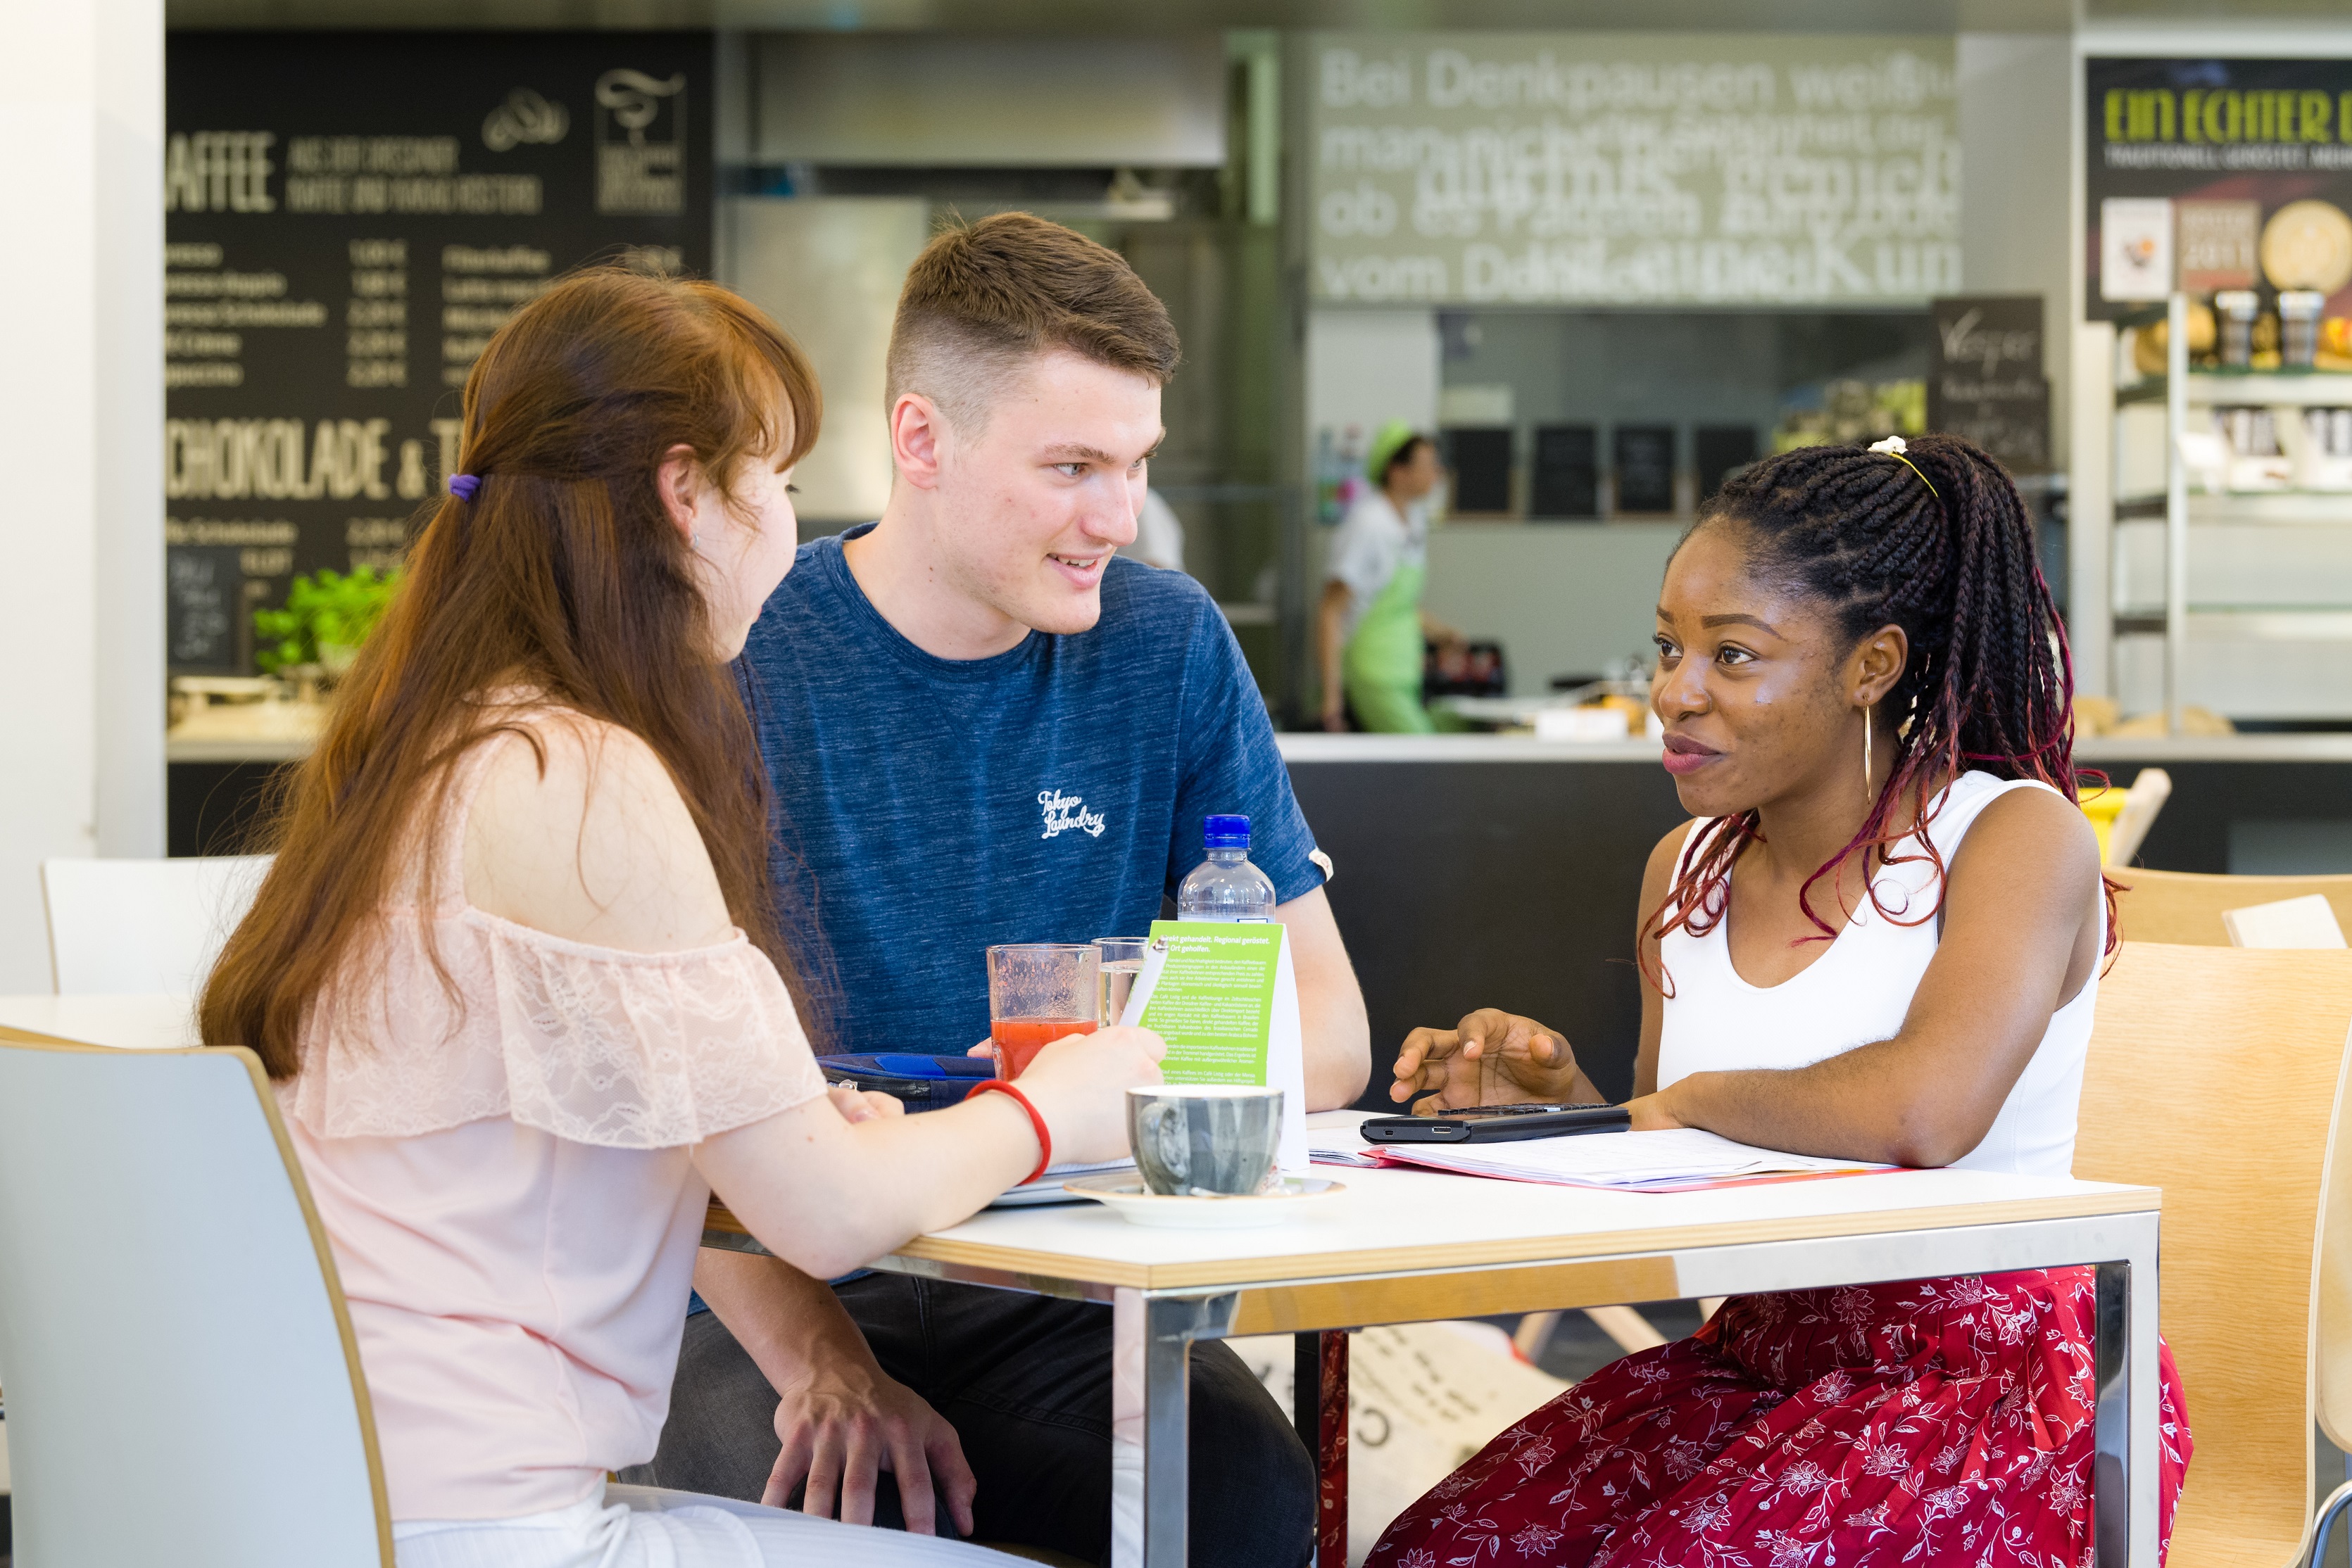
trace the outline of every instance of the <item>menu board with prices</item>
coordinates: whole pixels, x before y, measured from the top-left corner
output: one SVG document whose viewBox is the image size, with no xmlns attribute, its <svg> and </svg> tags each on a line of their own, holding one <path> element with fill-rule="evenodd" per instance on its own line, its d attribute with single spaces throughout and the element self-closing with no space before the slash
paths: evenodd
<svg viewBox="0 0 2352 1568">
<path fill-rule="evenodd" d="M 709 273 L 711 252 L 712 40 L 708 33 L 177 32 L 168 39 L 165 185 L 165 522 L 167 548 L 210 584 L 234 552 L 233 613 L 282 601 L 294 574 L 396 565 L 425 503 L 441 494 L 457 458 L 462 385 L 492 332 L 555 278 L 583 263 L 616 263 L 661 273 Z M 250 638 L 191 632 L 174 672 L 216 669 Z"/>
</svg>

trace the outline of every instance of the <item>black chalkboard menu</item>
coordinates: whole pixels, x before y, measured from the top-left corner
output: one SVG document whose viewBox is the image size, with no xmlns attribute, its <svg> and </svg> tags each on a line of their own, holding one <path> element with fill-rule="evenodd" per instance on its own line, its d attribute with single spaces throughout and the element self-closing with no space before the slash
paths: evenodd
<svg viewBox="0 0 2352 1568">
<path fill-rule="evenodd" d="M 1529 507 L 1530 516 L 1542 518 L 1588 518 L 1599 515 L 1599 463 L 1597 429 L 1591 424 L 1542 425 L 1536 428 Z"/>
<path fill-rule="evenodd" d="M 1927 390 L 1926 423 L 1929 430 L 1962 436 L 1979 444 L 2013 474 L 2040 475 L 2051 470 L 2049 384 L 2043 374 L 2043 306 L 2041 295 L 1958 297 L 1935 299 L 1932 304 L 1935 336 Z"/>
<path fill-rule="evenodd" d="M 238 547 L 216 545 L 174 545 L 167 547 L 166 590 L 166 640 L 168 665 L 174 674 L 242 674 L 247 653 L 243 552 Z"/>
<path fill-rule="evenodd" d="M 1675 511 L 1675 429 L 1673 425 L 1617 425 L 1612 432 L 1615 477 L 1615 512 L 1622 514 L 1666 514 Z"/>
<path fill-rule="evenodd" d="M 1755 461 L 1759 455 L 1759 435 L 1753 425 L 1699 425 L 1694 432 L 1695 462 L 1697 499 L 1702 504 L 1716 495 L 1731 474 Z"/>
<path fill-rule="evenodd" d="M 395 564 L 422 503 L 439 493 L 456 455 L 461 385 L 492 331 L 556 276 L 592 260 L 708 274 L 712 234 L 712 40 L 708 33 L 173 32 L 166 44 L 165 500 L 167 550 L 242 622 L 255 605 L 280 602 L 295 573 Z M 216 671 L 250 643 L 237 625 L 199 639 L 218 617 L 191 604 L 171 656 L 174 672 Z M 239 581 L 224 596 L 215 579 L 232 551 Z"/>
<path fill-rule="evenodd" d="M 1441 433 L 1446 464 L 1453 471 L 1452 510 L 1458 514 L 1485 516 L 1502 515 L 1510 512 L 1514 433 L 1509 426 L 1446 427 Z"/>
</svg>

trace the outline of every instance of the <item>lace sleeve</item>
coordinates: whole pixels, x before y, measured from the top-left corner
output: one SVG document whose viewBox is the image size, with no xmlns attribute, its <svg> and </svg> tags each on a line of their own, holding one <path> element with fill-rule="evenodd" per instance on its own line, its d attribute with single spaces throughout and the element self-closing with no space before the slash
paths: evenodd
<svg viewBox="0 0 2352 1568">
<path fill-rule="evenodd" d="M 572 943 L 470 909 L 453 919 L 389 921 L 381 969 L 357 995 L 324 999 L 289 1108 L 318 1136 L 413 1136 L 498 1114 L 572 1142 L 628 1150 L 682 1146 L 765 1118 L 823 1094 L 825 1085 L 789 995 L 772 964 L 739 932 L 727 943 L 683 953 L 636 954 Z M 457 996 L 443 988 L 426 946 L 435 940 Z"/>
</svg>

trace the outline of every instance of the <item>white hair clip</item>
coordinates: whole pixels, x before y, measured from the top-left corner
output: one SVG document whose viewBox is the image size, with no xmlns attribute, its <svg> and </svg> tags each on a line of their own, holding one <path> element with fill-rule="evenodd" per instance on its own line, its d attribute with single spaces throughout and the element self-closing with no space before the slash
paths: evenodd
<svg viewBox="0 0 2352 1568">
<path fill-rule="evenodd" d="M 1919 477 L 1934 497 L 1940 501 L 1940 494 L 1929 479 L 1906 455 L 1907 446 L 1901 435 L 1891 435 L 1869 445 L 1868 451 L 1891 455 L 1909 468 Z"/>
</svg>

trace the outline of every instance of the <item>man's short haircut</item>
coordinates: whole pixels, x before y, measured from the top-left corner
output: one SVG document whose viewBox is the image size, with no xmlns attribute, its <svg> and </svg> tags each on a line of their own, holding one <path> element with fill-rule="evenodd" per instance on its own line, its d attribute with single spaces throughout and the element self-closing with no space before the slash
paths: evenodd
<svg viewBox="0 0 2352 1568">
<path fill-rule="evenodd" d="M 993 397 L 1025 359 L 1059 350 L 1165 385 L 1177 368 L 1181 350 L 1165 308 L 1118 254 L 1060 225 L 1024 213 L 1004 213 L 946 229 L 935 236 L 911 267 L 898 303 L 888 354 L 887 407 L 908 391 L 929 397 L 950 423 L 971 432 L 982 426 Z"/>
</svg>

